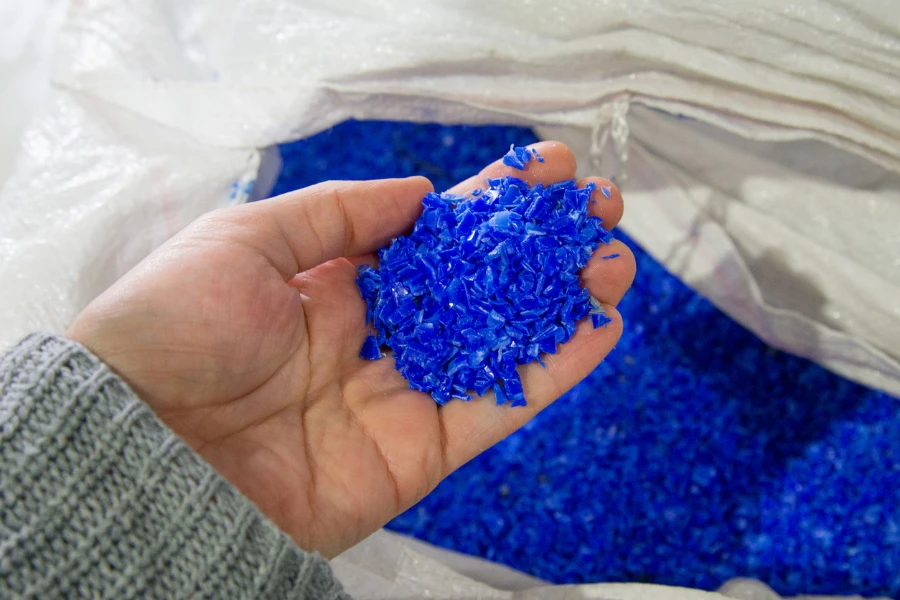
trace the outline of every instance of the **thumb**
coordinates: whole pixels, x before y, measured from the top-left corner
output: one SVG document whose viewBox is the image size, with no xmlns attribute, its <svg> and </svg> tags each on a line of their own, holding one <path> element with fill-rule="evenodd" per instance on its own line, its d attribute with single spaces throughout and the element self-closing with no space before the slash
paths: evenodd
<svg viewBox="0 0 900 600">
<path fill-rule="evenodd" d="M 251 226 L 259 223 L 259 246 L 287 281 L 301 272 L 338 257 L 353 256 L 373 251 L 385 245 L 393 238 L 410 228 L 422 210 L 422 199 L 427 192 L 434 191 L 431 182 L 423 177 L 366 181 L 330 181 L 242 207 Z"/>
</svg>

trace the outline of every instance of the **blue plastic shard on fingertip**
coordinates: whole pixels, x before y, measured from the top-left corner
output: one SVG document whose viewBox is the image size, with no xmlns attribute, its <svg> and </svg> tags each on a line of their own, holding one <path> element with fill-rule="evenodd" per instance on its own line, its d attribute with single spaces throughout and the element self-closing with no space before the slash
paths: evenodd
<svg viewBox="0 0 900 600">
<path fill-rule="evenodd" d="M 503 164 L 519 170 L 525 170 L 527 164 L 532 160 L 533 156 L 532 151 L 526 147 L 517 147 L 512 145 L 507 153 L 503 156 Z M 543 162 L 542 157 L 538 162 Z"/>
<path fill-rule="evenodd" d="M 603 327 L 612 322 L 611 318 L 604 314 L 598 313 L 591 313 L 592 326 L 595 329 Z"/>
<path fill-rule="evenodd" d="M 609 186 L 601 186 L 600 188 L 601 192 L 607 199 L 611 198 L 611 187 Z"/>
<path fill-rule="evenodd" d="M 370 334 L 365 339 L 359 355 L 362 358 L 369 360 L 375 360 L 379 359 L 383 356 L 376 338 Z"/>
<path fill-rule="evenodd" d="M 514 147 L 514 151 L 516 155 L 522 162 L 526 164 L 532 160 L 533 156 L 529 148 L 525 147 Z"/>
<path fill-rule="evenodd" d="M 592 296 L 589 299 L 589 303 L 591 308 L 589 313 L 592 321 L 593 328 L 596 329 L 600 327 L 604 327 L 609 323 L 613 321 L 607 314 L 605 309 L 600 301 Z"/>
<path fill-rule="evenodd" d="M 613 253 L 615 254 L 606 255 L 600 258 L 603 260 L 607 260 L 617 258 L 621 256 L 619 253 Z"/>
<path fill-rule="evenodd" d="M 545 159 L 540 155 L 536 149 L 532 148 L 531 151 L 536 160 L 540 163 L 544 163 Z"/>
</svg>

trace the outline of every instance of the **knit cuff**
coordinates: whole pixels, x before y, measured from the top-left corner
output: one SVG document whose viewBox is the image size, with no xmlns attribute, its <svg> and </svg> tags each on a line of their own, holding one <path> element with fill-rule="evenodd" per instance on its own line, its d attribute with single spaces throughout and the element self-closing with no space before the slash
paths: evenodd
<svg viewBox="0 0 900 600">
<path fill-rule="evenodd" d="M 85 597 L 346 598 L 323 558 L 303 552 L 250 502 L 187 446 L 106 366 L 78 344 L 57 336 L 30 335 L 0 359 L 0 597 Z"/>
</svg>

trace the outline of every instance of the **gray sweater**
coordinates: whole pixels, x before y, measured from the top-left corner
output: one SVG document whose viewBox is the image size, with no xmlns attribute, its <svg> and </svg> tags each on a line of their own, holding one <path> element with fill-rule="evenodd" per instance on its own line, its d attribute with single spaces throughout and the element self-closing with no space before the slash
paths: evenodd
<svg viewBox="0 0 900 600">
<path fill-rule="evenodd" d="M 59 337 L 33 334 L 0 358 L 0 598 L 347 598 L 323 558 L 302 551 L 249 501 L 169 430 L 123 381 L 80 345 Z"/>
</svg>

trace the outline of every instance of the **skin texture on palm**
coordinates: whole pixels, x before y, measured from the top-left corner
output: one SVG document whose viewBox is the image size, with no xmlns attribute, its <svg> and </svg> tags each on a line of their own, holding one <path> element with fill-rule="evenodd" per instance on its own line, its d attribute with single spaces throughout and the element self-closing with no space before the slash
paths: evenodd
<svg viewBox="0 0 900 600">
<path fill-rule="evenodd" d="M 375 261 L 374 251 L 409 230 L 421 211 L 421 199 L 432 186 L 423 178 L 362 182 L 329 182 L 258 203 L 209 213 L 170 240 L 86 308 L 69 329 L 68 336 L 86 346 L 119 373 L 168 425 L 303 547 L 331 557 L 361 540 L 427 494 L 449 473 L 517 429 L 588 374 L 616 344 L 623 324 L 615 306 L 630 286 L 635 270 L 633 255 L 621 242 L 601 247 L 582 272 L 583 283 L 605 306 L 613 322 L 599 330 L 581 322 L 575 336 L 553 356 L 545 356 L 546 370 L 535 363 L 520 367 L 528 406 L 521 408 L 497 407 L 491 394 L 468 403 L 455 400 L 440 408 L 426 394 L 411 391 L 390 358 L 368 362 L 357 357 L 365 334 L 365 305 L 355 285 L 356 264 Z M 450 191 L 467 194 L 488 179 L 508 174 L 546 184 L 574 177 L 576 160 L 562 143 L 545 142 L 534 145 L 546 162 L 532 161 L 523 173 L 497 162 Z M 618 223 L 624 206 L 614 186 L 609 199 L 597 189 L 590 209 L 610 229 Z M 609 181 L 594 178 L 578 182 L 607 186 Z M 613 252 L 622 255 L 613 261 L 600 258 Z"/>
</svg>

